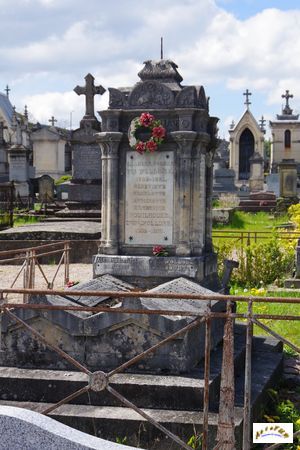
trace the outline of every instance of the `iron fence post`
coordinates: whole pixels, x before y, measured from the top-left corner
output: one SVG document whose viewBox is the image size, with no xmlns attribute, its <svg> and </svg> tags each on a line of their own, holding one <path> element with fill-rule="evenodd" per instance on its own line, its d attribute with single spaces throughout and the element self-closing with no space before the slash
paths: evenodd
<svg viewBox="0 0 300 450">
<path fill-rule="evenodd" d="M 252 364 L 251 366 L 252 348 L 253 326 L 252 317 L 253 305 L 252 300 L 249 300 L 248 307 L 247 331 L 246 334 L 246 343 L 245 366 L 245 371 L 244 394 L 244 402 L 243 425 L 243 450 L 250 450 L 251 446 L 250 442 L 251 434 L 251 429 L 250 425 L 251 421 L 251 376 Z"/>
</svg>

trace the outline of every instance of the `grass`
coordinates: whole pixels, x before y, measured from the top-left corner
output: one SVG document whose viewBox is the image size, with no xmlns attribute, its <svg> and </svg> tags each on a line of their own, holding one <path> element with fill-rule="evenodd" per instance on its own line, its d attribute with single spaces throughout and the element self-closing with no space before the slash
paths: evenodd
<svg viewBox="0 0 300 450">
<path fill-rule="evenodd" d="M 287 215 L 276 217 L 266 212 L 262 212 L 252 213 L 241 211 L 234 211 L 231 222 L 228 224 L 217 224 L 213 226 L 213 230 L 224 230 L 257 231 L 270 231 L 271 228 L 288 222 L 289 220 Z"/>
<path fill-rule="evenodd" d="M 39 217 L 33 216 L 18 216 L 18 215 L 14 217 L 14 227 L 18 227 L 20 226 L 34 224 L 39 222 L 41 218 L 39 215 Z"/>
<path fill-rule="evenodd" d="M 300 321 L 295 320 L 293 321 L 265 319 L 261 319 L 262 324 L 263 323 L 271 329 L 297 346 L 300 347 Z M 257 314 L 261 314 L 290 315 L 299 316 L 300 310 L 300 305 L 282 302 L 283 303 L 257 303 L 253 302 L 253 312 Z M 277 292 L 263 290 L 260 295 L 271 297 L 292 297 L 299 298 L 300 296 L 299 292 L 281 291 Z M 254 290 L 247 290 L 246 293 L 244 289 L 235 288 L 233 293 L 240 296 L 243 295 L 247 296 L 251 295 L 259 295 L 258 289 L 255 289 L 256 293 L 254 294 Z M 237 302 L 237 313 L 247 313 L 247 303 L 243 302 Z M 255 325 L 254 330 L 254 335 L 270 335 L 261 328 Z"/>
</svg>

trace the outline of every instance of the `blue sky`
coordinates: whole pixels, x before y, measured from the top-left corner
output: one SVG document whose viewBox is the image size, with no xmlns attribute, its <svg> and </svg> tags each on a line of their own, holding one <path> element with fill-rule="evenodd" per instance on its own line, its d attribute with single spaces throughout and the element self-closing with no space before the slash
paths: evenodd
<svg viewBox="0 0 300 450">
<path fill-rule="evenodd" d="M 295 95 L 290 104 L 294 111 L 300 111 L 300 4 L 298 0 L 154 0 L 150 1 L 143 0 L 46 0 L 0 0 L 0 89 L 4 90 L 7 83 L 11 87 L 10 98 L 20 112 L 27 103 L 32 120 L 45 123 L 53 115 L 57 118 L 59 125 L 68 127 L 72 115 L 72 127 L 76 127 L 84 113 L 84 99 L 73 92 L 74 86 L 83 84 L 84 76 L 89 72 L 93 74 L 97 82 L 106 88 L 132 85 L 138 81 L 137 74 L 146 59 L 158 59 L 160 55 L 160 36 L 164 36 L 165 48 L 165 57 L 173 60 L 177 63 L 185 85 L 194 84 L 203 85 L 210 100 L 211 114 L 220 118 L 220 137 L 227 137 L 228 126 L 234 118 L 236 122 L 245 110 L 243 93 L 247 87 L 252 93 L 250 109 L 258 120 L 263 115 L 270 120 L 281 110 L 282 102 L 281 96 L 287 88 Z M 95 99 L 96 111 L 107 108 L 108 97 L 107 93 Z"/>
</svg>

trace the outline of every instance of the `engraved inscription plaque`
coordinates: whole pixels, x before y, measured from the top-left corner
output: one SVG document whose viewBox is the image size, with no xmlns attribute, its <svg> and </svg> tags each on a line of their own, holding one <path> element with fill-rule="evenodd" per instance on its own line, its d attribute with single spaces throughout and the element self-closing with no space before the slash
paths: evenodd
<svg viewBox="0 0 300 450">
<path fill-rule="evenodd" d="M 128 151 L 126 157 L 126 202 L 125 225 L 125 243 L 129 244 L 138 245 L 148 244 L 152 245 L 159 244 L 168 245 L 172 244 L 173 232 L 173 199 L 174 177 L 174 156 L 173 152 L 162 152 L 148 153 L 140 155 L 135 151 Z"/>
</svg>

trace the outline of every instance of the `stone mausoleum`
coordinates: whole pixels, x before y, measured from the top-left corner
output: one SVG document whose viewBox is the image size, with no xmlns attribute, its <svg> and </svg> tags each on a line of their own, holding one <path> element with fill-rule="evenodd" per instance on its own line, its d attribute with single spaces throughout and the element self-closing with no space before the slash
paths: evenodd
<svg viewBox="0 0 300 450">
<path fill-rule="evenodd" d="M 184 86 L 176 64 L 169 60 L 146 61 L 144 67 L 139 73 L 140 81 L 131 88 L 110 89 L 109 109 L 99 112 L 102 119 L 102 132 L 97 135 L 102 157 L 102 236 L 98 253 L 94 262 L 94 275 L 111 274 L 144 287 L 156 285 L 161 281 L 183 276 L 216 288 L 216 256 L 213 251 L 211 234 L 212 228 L 211 207 L 213 178 L 212 173 L 212 163 L 216 140 L 218 119 L 209 115 L 208 99 L 202 86 Z M 156 152 L 141 154 L 131 148 L 128 134 L 133 121 L 144 112 L 150 112 L 166 128 L 166 139 Z M 168 257 L 158 258 L 151 254 L 154 245 L 162 245 L 168 253 Z"/>
</svg>

